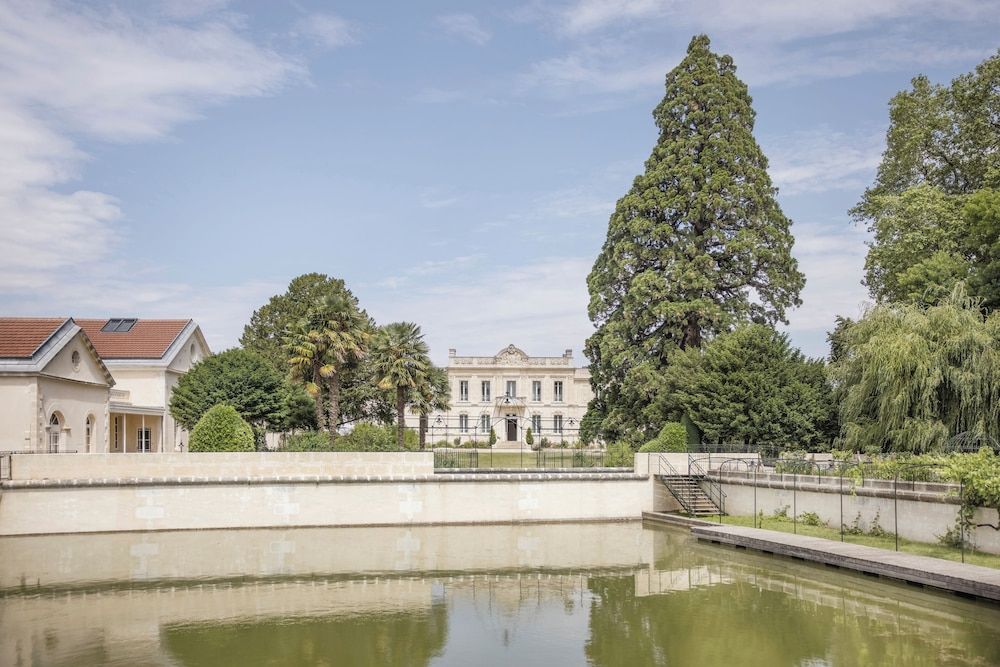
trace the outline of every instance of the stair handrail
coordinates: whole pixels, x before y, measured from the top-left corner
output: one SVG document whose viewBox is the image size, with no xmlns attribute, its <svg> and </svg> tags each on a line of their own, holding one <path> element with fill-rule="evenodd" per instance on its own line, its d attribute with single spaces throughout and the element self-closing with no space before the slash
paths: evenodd
<svg viewBox="0 0 1000 667">
<path fill-rule="evenodd" d="M 700 464 L 698 459 L 695 459 L 693 454 L 689 454 L 688 467 L 690 475 L 700 477 L 704 482 L 708 489 L 707 495 L 716 505 L 719 510 L 720 514 L 725 514 L 725 499 L 727 494 L 723 491 L 721 482 L 712 478 L 705 469 Z M 710 455 L 708 460 L 711 461 Z"/>
<path fill-rule="evenodd" d="M 665 477 L 675 477 L 679 478 L 684 477 L 667 459 L 665 455 L 659 453 L 658 457 L 658 476 L 662 478 Z M 668 491 L 680 504 L 687 514 L 694 515 L 694 507 L 688 503 L 683 494 L 676 492 L 666 480 L 660 479 Z"/>
</svg>

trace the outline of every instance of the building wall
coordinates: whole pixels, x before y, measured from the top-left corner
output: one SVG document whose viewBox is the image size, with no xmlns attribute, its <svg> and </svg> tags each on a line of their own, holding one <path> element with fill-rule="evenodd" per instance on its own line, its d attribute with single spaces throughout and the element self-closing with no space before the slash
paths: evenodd
<svg viewBox="0 0 1000 667">
<path fill-rule="evenodd" d="M 588 370 L 574 367 L 571 351 L 560 357 L 531 357 L 511 346 L 492 357 L 461 357 L 451 354 L 447 370 L 451 392 L 451 410 L 430 414 L 428 437 L 435 441 L 447 439 L 451 444 L 457 436 L 462 443 L 489 437 L 480 427 L 482 415 L 489 415 L 491 426 L 495 429 L 500 446 L 507 442 L 506 421 L 508 414 L 515 418 L 518 426 L 516 443 L 524 443 L 527 428 L 532 427 L 536 444 L 543 437 L 555 444 L 562 440 L 575 443 L 580 422 L 592 397 Z M 508 380 L 516 382 L 515 400 L 505 404 L 501 400 L 505 395 Z M 533 381 L 541 382 L 541 401 L 533 400 Z M 468 400 L 461 400 L 460 384 L 463 380 L 469 383 Z M 490 383 L 490 400 L 483 401 L 482 384 L 485 380 Z M 415 415 L 407 415 L 407 426 L 417 427 L 420 419 Z M 468 432 L 462 432 L 459 421 L 463 414 L 468 418 Z M 542 433 L 532 426 L 532 416 L 541 417 Z M 562 401 L 556 401 L 555 384 L 562 381 Z M 558 414 L 562 419 L 562 433 L 555 432 L 555 419 Z"/>
<path fill-rule="evenodd" d="M 36 378 L 32 376 L 0 376 L 0 451 L 18 451 L 35 448 L 38 441 L 38 415 Z"/>
<path fill-rule="evenodd" d="M 53 413 L 57 412 L 61 417 L 61 433 L 59 446 L 61 450 L 75 450 L 82 453 L 107 451 L 107 436 L 109 387 L 82 383 L 40 375 L 37 379 L 38 395 L 38 436 L 34 448 L 44 452 L 48 447 L 49 421 Z M 94 424 L 89 447 L 86 441 L 86 419 L 92 416 Z"/>
</svg>

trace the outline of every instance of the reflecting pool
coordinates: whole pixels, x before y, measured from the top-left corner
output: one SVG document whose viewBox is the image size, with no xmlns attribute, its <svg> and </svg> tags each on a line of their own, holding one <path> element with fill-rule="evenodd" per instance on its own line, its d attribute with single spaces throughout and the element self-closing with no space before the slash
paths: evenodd
<svg viewBox="0 0 1000 667">
<path fill-rule="evenodd" d="M 579 524 L 171 532 L 12 538 L 0 538 L 0 665 L 587 665 L 775 666 L 788 665 L 1000 665 L 1000 607 L 804 563 L 699 543 L 682 530 L 629 523 Z"/>
</svg>

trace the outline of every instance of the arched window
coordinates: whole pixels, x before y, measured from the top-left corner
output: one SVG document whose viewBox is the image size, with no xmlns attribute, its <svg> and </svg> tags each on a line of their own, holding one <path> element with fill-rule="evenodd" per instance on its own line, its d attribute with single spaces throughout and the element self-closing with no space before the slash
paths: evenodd
<svg viewBox="0 0 1000 667">
<path fill-rule="evenodd" d="M 85 439 L 86 451 L 89 452 L 91 451 L 92 442 L 94 426 L 94 419 L 92 416 L 88 415 L 85 426 Z"/>
<path fill-rule="evenodd" d="M 53 452 L 57 452 L 59 448 L 60 443 L 62 426 L 59 414 L 55 412 L 53 412 L 50 418 L 48 429 L 48 451 Z"/>
<path fill-rule="evenodd" d="M 71 362 L 74 370 L 79 370 L 80 366 L 81 358 L 79 351 L 74 350 L 71 355 Z"/>
</svg>

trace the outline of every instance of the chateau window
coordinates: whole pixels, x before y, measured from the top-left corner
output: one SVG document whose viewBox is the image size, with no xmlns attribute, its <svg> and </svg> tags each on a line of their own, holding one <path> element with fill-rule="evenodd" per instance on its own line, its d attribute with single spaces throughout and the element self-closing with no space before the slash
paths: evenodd
<svg viewBox="0 0 1000 667">
<path fill-rule="evenodd" d="M 151 430 L 147 427 L 141 427 L 137 429 L 137 452 L 151 452 Z"/>
<path fill-rule="evenodd" d="M 463 401 L 467 402 L 469 399 L 469 384 L 468 380 L 461 380 L 459 383 L 459 401 Z"/>
<path fill-rule="evenodd" d="M 85 427 L 85 439 L 86 451 L 89 452 L 91 448 L 93 431 L 94 421 L 93 417 L 88 416 L 86 420 Z"/>
<path fill-rule="evenodd" d="M 480 427 L 481 433 L 486 434 L 490 433 L 491 425 L 491 420 L 490 415 L 486 414 L 482 414 L 480 421 Z"/>
<path fill-rule="evenodd" d="M 542 430 L 542 419 L 540 415 L 533 415 L 531 419 L 532 423 L 532 428 L 535 434 L 540 434 Z"/>
<path fill-rule="evenodd" d="M 555 381 L 553 386 L 554 390 L 554 402 L 563 402 L 563 381 Z"/>
<path fill-rule="evenodd" d="M 540 402 L 542 399 L 542 383 L 540 380 L 532 381 L 532 401 L 536 402 Z"/>
<path fill-rule="evenodd" d="M 506 383 L 506 396 L 510 398 L 516 397 L 517 393 L 517 385 L 516 381 L 512 380 L 508 380 Z"/>
<path fill-rule="evenodd" d="M 562 415 L 555 415 L 553 418 L 553 424 L 554 432 L 558 434 L 563 434 L 563 419 Z"/>
<path fill-rule="evenodd" d="M 459 429 L 461 433 L 467 433 L 469 429 L 469 418 L 467 414 L 461 414 L 459 417 Z"/>
<path fill-rule="evenodd" d="M 491 390 L 490 381 L 482 381 L 481 386 L 482 398 L 482 402 L 489 402 L 491 399 Z"/>
</svg>

